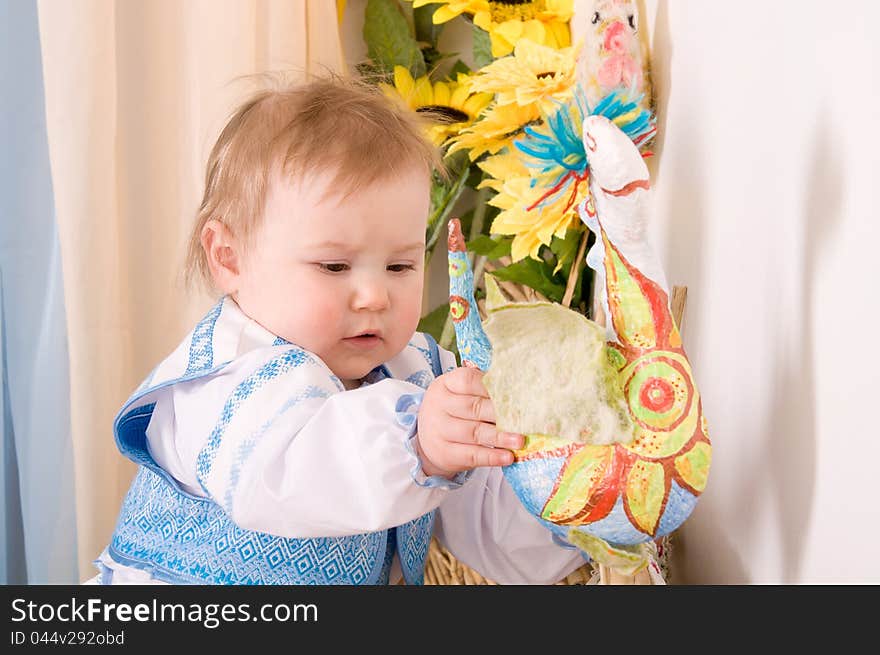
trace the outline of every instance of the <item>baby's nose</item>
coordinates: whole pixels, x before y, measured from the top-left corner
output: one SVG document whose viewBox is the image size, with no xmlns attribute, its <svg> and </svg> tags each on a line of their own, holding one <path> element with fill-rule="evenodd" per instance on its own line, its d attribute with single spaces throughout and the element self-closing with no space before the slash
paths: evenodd
<svg viewBox="0 0 880 655">
<path fill-rule="evenodd" d="M 358 283 L 355 289 L 353 297 L 353 309 L 360 311 L 364 310 L 371 311 L 380 311 L 387 308 L 391 304 L 387 287 L 379 281 L 365 280 Z"/>
</svg>

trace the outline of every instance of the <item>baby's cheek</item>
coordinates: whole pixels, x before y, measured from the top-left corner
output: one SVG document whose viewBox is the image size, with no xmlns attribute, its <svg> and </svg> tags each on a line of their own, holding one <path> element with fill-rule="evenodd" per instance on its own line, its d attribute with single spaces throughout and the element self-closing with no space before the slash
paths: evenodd
<svg viewBox="0 0 880 655">
<path fill-rule="evenodd" d="M 402 335 L 408 340 L 417 329 L 419 321 L 421 317 L 421 300 L 419 297 L 418 301 L 411 303 L 404 308 L 397 314 L 395 322 Z"/>
<path fill-rule="evenodd" d="M 338 301 L 334 299 L 332 294 L 328 293 L 314 297 L 311 303 L 310 311 L 311 315 L 311 323 L 314 327 L 322 332 L 330 330 L 339 325 L 341 317 L 343 313 L 341 305 Z"/>
</svg>

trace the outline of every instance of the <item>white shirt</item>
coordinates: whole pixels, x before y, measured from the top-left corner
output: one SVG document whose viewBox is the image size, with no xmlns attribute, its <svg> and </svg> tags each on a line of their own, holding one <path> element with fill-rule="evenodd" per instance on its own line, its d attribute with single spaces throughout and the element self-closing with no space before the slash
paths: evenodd
<svg viewBox="0 0 880 655">
<path fill-rule="evenodd" d="M 155 461 L 193 495 L 213 497 L 240 527 L 295 538 L 344 536 L 383 530 L 405 523 L 437 508 L 435 535 L 459 560 L 498 583 L 553 584 L 585 562 L 579 550 L 559 545 L 545 527 L 521 505 L 499 468 L 477 468 L 460 488 L 440 478 L 425 479 L 410 442 L 414 430 L 398 421 L 397 402 L 404 395 L 420 396 L 424 389 L 406 378 L 426 365 L 423 355 L 427 342 L 417 333 L 405 351 L 384 365 L 394 376 L 348 391 L 317 357 L 290 346 L 271 346 L 276 337 L 244 315 L 232 300 L 226 297 L 212 339 L 216 350 L 234 358 L 217 372 L 168 386 L 147 398 L 156 403 L 147 431 L 148 449 Z M 144 584 L 157 582 L 146 572 L 114 562 L 105 549 L 97 561 L 105 567 L 104 582 L 115 584 Z M 150 384 L 181 374 L 191 337 L 156 370 Z M 442 371 L 456 367 L 454 355 L 440 348 Z M 283 371 L 273 377 L 259 378 L 254 371 Z M 396 556 L 391 583 L 401 577 Z"/>
</svg>

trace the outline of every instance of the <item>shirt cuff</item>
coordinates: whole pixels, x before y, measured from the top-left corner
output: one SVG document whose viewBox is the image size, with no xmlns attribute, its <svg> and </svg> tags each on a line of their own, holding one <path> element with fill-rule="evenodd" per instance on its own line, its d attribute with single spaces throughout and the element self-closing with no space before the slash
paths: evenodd
<svg viewBox="0 0 880 655">
<path fill-rule="evenodd" d="M 458 489 L 471 477 L 472 470 L 458 472 L 451 480 L 440 475 L 426 476 L 423 470 L 421 459 L 416 449 L 414 440 L 417 435 L 418 427 L 417 419 L 424 392 L 400 395 L 395 408 L 396 422 L 407 431 L 404 443 L 406 449 L 413 457 L 415 461 L 411 471 L 412 480 L 419 486 L 429 488 Z"/>
</svg>

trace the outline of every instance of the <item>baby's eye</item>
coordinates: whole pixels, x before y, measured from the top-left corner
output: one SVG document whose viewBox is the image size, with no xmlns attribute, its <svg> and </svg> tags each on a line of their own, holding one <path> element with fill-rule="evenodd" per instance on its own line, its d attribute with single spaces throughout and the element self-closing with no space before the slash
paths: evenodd
<svg viewBox="0 0 880 655">
<path fill-rule="evenodd" d="M 410 270 L 415 270 L 415 266 L 411 264 L 392 264 L 387 267 L 387 270 L 394 272 L 402 272 Z"/>
<path fill-rule="evenodd" d="M 591 21 L 593 25 L 595 25 L 599 23 L 601 19 L 599 12 L 595 12 L 593 16 Z"/>
<path fill-rule="evenodd" d="M 635 19 L 635 15 L 633 14 L 629 14 L 628 17 L 628 22 L 631 29 L 635 31 L 636 29 Z"/>
<path fill-rule="evenodd" d="M 331 273 L 340 273 L 345 271 L 349 269 L 348 265 L 344 263 L 318 263 L 319 267 L 324 271 Z"/>
</svg>

